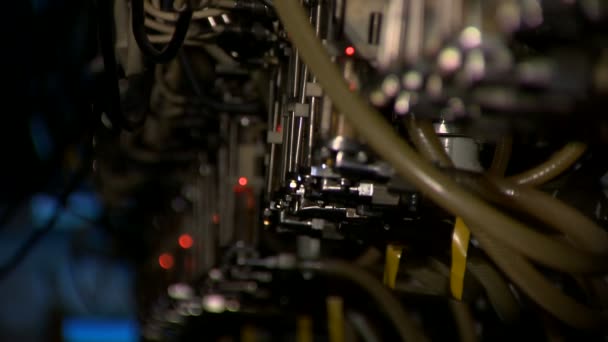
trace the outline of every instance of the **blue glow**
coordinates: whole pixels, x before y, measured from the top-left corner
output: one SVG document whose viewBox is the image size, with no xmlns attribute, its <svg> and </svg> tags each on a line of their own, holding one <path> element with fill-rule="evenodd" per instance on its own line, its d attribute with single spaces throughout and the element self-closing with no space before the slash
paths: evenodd
<svg viewBox="0 0 608 342">
<path fill-rule="evenodd" d="M 92 318 L 70 318 L 63 321 L 63 342 L 135 342 L 139 341 L 139 331 L 137 322 L 133 319 L 114 319 Z"/>
<path fill-rule="evenodd" d="M 103 207 L 100 201 L 93 193 L 83 192 L 75 192 L 68 198 L 66 210 L 59 207 L 59 202 L 57 198 L 47 194 L 37 194 L 33 196 L 30 205 L 31 218 L 34 226 L 39 227 L 45 226 L 52 218 L 59 209 L 61 213 L 56 224 L 57 230 L 69 230 L 83 228 L 89 223 L 99 219 L 103 211 Z"/>
<path fill-rule="evenodd" d="M 41 160 L 46 161 L 50 159 L 52 155 L 54 148 L 52 138 L 42 117 L 38 115 L 34 115 L 30 121 L 30 132 L 35 150 L 38 156 Z"/>
<path fill-rule="evenodd" d="M 30 205 L 31 215 L 34 226 L 41 227 L 45 225 L 53 216 L 58 209 L 59 211 L 59 204 L 57 200 L 53 197 L 45 194 L 38 194 L 33 196 Z"/>
<path fill-rule="evenodd" d="M 98 219 L 101 215 L 103 210 L 102 205 L 98 197 L 94 193 L 90 192 L 76 192 L 69 196 L 68 202 L 68 206 L 69 210 L 79 216 L 92 220 Z"/>
</svg>

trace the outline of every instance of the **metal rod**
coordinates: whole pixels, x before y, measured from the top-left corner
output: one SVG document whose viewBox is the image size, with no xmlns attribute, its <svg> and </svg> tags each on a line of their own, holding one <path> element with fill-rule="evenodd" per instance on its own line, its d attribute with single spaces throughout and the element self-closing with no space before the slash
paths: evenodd
<svg viewBox="0 0 608 342">
<path fill-rule="evenodd" d="M 413 65 L 417 61 L 421 54 L 424 38 L 424 24 L 425 0 L 410 0 L 409 3 L 407 28 L 405 46 L 405 61 Z"/>
</svg>

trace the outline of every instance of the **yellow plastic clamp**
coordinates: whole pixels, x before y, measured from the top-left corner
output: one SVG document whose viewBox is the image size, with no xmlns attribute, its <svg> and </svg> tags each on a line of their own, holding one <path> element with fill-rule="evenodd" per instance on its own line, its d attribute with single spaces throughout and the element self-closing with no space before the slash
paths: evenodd
<svg viewBox="0 0 608 342">
<path fill-rule="evenodd" d="M 384 273 L 383 281 L 385 285 L 392 289 L 394 289 L 399 268 L 401 256 L 402 256 L 403 248 L 402 246 L 388 244 L 386 248 L 386 255 Z"/>
<path fill-rule="evenodd" d="M 459 217 L 457 217 L 455 222 L 452 240 L 452 255 L 450 277 L 450 287 L 452 295 L 455 299 L 460 300 L 462 299 L 465 272 L 466 268 L 467 254 L 470 237 L 470 232 L 463 220 Z"/>
</svg>

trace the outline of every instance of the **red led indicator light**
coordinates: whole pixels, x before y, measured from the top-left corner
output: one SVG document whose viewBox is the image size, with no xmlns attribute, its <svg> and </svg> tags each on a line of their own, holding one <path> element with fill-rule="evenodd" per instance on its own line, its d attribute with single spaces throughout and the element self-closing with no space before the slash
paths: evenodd
<svg viewBox="0 0 608 342">
<path fill-rule="evenodd" d="M 345 54 L 348 56 L 353 56 L 355 53 L 355 48 L 353 46 L 349 46 L 345 48 Z"/>
<path fill-rule="evenodd" d="M 248 179 L 245 177 L 240 177 L 238 181 L 238 184 L 242 186 L 246 186 L 248 183 Z"/>
<path fill-rule="evenodd" d="M 217 213 L 212 215 L 212 223 L 215 224 L 219 224 L 220 220 L 220 218 L 219 213 L 218 215 Z"/>
<path fill-rule="evenodd" d="M 188 234 L 183 234 L 178 238 L 178 242 L 181 248 L 186 249 L 188 249 L 192 247 L 194 242 L 192 237 Z"/>
<path fill-rule="evenodd" d="M 174 263 L 174 259 L 172 255 L 168 253 L 164 253 L 159 256 L 158 260 L 160 267 L 166 270 L 170 269 L 173 267 Z"/>
</svg>

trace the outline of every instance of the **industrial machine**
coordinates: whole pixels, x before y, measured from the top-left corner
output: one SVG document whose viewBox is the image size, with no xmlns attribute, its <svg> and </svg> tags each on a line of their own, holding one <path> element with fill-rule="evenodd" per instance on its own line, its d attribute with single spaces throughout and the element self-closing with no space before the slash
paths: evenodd
<svg viewBox="0 0 608 342">
<path fill-rule="evenodd" d="M 70 122 L 79 137 L 61 146 L 86 146 L 79 160 L 91 180 L 106 210 L 101 225 L 113 236 L 115 256 L 133 263 L 139 337 L 146 341 L 385 341 L 606 340 L 608 323 L 608 203 L 607 190 L 608 98 L 608 4 L 597 0 L 99 0 L 78 5 L 95 26 L 87 36 L 94 42 L 86 67 L 94 81 L 84 104 L 92 104 L 92 114 L 75 115 Z"/>
</svg>

